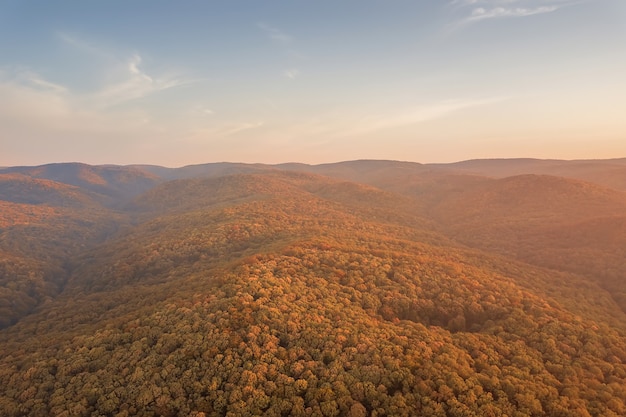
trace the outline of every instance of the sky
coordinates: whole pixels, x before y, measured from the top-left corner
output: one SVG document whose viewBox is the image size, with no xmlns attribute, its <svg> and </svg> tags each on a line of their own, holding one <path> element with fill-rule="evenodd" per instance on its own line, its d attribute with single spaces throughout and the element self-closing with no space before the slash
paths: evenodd
<svg viewBox="0 0 626 417">
<path fill-rule="evenodd" d="M 204 1 L 118 0 L 96 1 L 0 0 L 0 166 L 35 165 L 56 162 L 82 162 L 90 164 L 154 164 L 172 167 L 219 161 L 274 163 L 288 162 L 321 163 L 360 159 L 386 159 L 422 162 L 450 162 L 469 159 L 518 157 L 578 159 L 626 157 L 626 2 L 622 0 L 243 0 Z"/>
</svg>

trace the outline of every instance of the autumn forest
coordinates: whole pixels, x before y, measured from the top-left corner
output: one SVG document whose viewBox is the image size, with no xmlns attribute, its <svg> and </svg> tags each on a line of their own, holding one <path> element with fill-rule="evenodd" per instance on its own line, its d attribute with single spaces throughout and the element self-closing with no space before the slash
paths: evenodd
<svg viewBox="0 0 626 417">
<path fill-rule="evenodd" d="M 626 416 L 626 159 L 575 161 L 511 159 L 435 164 L 366 160 L 318 165 L 292 164 L 275 165 L 219 163 L 173 168 L 154 166 L 97 166 L 70 164 L 0 168 L 0 415 L 5 416 L 500 416 Z"/>
</svg>

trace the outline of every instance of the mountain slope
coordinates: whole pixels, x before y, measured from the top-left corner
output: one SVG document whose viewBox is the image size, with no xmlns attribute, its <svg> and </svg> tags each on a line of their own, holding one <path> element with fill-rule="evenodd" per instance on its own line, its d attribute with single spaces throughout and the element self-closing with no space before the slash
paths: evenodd
<svg viewBox="0 0 626 417">
<path fill-rule="evenodd" d="M 36 179 L 47 180 L 78 187 L 84 192 L 88 192 L 99 196 L 102 203 L 112 204 L 117 200 L 130 198 L 149 189 L 161 181 L 158 177 L 148 172 L 131 167 L 113 166 L 104 165 L 100 166 L 93 166 L 76 163 L 62 163 L 60 164 L 51 164 L 34 167 L 15 167 L 0 169 L 0 174 L 19 174 Z"/>
<path fill-rule="evenodd" d="M 98 204 L 94 200 L 94 196 L 78 187 L 45 179 L 39 179 L 21 174 L 0 174 L 0 200 L 16 203 L 21 203 L 33 205 L 45 204 L 50 206 L 75 207 L 91 205 L 92 206 Z"/>
<path fill-rule="evenodd" d="M 56 297 L 62 291 L 69 274 L 70 259 L 93 244 L 100 242 L 123 222 L 124 215 L 112 212 L 101 206 L 100 195 L 77 186 L 15 173 L 0 174 L 0 328 L 14 324 L 21 318 L 33 312 L 41 304 Z"/>
<path fill-rule="evenodd" d="M 450 192 L 431 194 L 430 204 L 423 206 L 421 213 L 436 220 L 445 234 L 469 246 L 505 255 L 537 265 L 580 274 L 608 289 L 618 301 L 622 308 L 626 310 L 626 288 L 621 271 L 626 264 L 626 232 L 623 227 L 626 216 L 626 194 L 590 183 L 558 177 L 539 175 L 522 175 L 495 180 L 485 179 Z"/>
</svg>

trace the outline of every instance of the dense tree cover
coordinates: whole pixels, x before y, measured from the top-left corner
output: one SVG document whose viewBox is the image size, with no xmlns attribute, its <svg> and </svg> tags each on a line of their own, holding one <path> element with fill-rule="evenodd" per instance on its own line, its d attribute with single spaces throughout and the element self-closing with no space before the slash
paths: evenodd
<svg viewBox="0 0 626 417">
<path fill-rule="evenodd" d="M 20 174 L 0 174 L 0 200 L 16 203 L 20 203 L 32 205 L 37 205 L 44 204 L 48 206 L 67 207 L 78 207 L 88 205 L 97 205 L 97 203 L 89 193 L 77 187 L 44 179 L 39 179 Z"/>
<path fill-rule="evenodd" d="M 601 288 L 575 275 L 534 267 L 481 252 L 458 248 L 426 227 L 429 223 L 412 216 L 401 198 L 395 208 L 392 194 L 304 175 L 268 174 L 167 184 L 132 204 L 137 225 L 127 225 L 105 243 L 66 251 L 74 266 L 62 293 L 40 305 L 35 312 L 0 332 L 0 408 L 4 415 L 65 416 L 153 415 L 235 416 L 239 415 L 392 416 L 617 416 L 626 414 L 626 337 L 623 314 Z M 44 253 L 68 243 L 63 238 L 51 246 L 43 239 L 38 250 Z M 182 203 L 185 192 L 201 190 Z"/>
<path fill-rule="evenodd" d="M 626 193 L 581 181 L 547 176 L 525 175 L 498 180 L 465 181 L 466 187 L 453 189 L 449 187 L 429 194 L 427 203 L 418 205 L 421 213 L 436 220 L 445 234 L 465 244 L 518 259 L 533 264 L 578 274 L 608 290 L 622 309 L 626 312 L 626 283 L 623 272 L 626 265 Z"/>
</svg>

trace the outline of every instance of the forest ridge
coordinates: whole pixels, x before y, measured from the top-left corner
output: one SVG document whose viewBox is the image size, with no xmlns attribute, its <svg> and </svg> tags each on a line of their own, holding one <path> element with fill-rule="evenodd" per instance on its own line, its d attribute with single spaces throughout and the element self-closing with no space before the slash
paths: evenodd
<svg viewBox="0 0 626 417">
<path fill-rule="evenodd" d="M 10 416 L 237 416 L 241 415 L 364 416 L 626 416 L 626 163 L 626 159 L 573 161 L 521 159 L 501 159 L 438 164 L 367 160 L 318 165 L 217 163 L 174 168 L 145 165 L 128 166 L 69 164 L 0 168 L 0 364 L 0 414 Z"/>
</svg>

